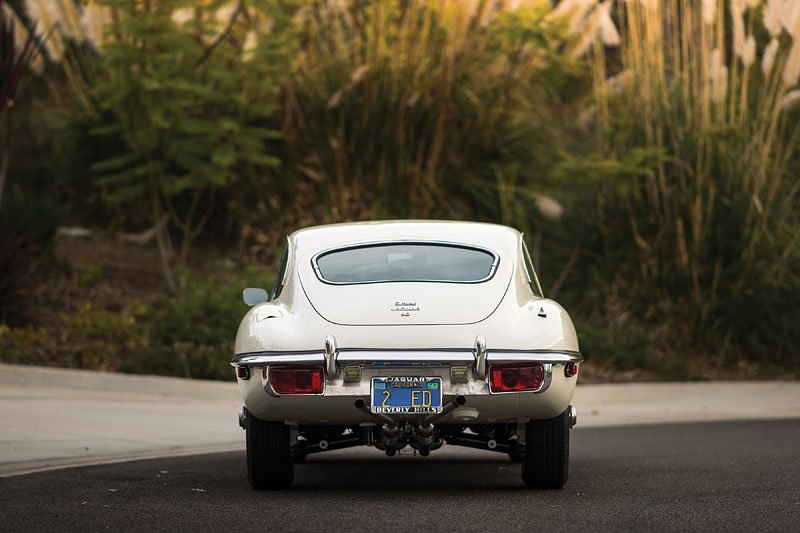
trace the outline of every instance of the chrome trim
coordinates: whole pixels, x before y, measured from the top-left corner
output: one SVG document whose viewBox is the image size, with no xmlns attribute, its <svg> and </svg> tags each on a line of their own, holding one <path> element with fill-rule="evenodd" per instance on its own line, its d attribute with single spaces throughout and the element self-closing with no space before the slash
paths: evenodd
<svg viewBox="0 0 800 533">
<path fill-rule="evenodd" d="M 390 353 L 407 351 L 405 352 L 419 352 L 452 353 L 462 353 L 467 352 L 471 353 L 471 350 L 467 348 L 369 348 L 351 347 L 342 349 L 339 351 L 356 352 L 383 352 Z"/>
<path fill-rule="evenodd" d="M 483 335 L 478 335 L 475 340 L 475 366 L 474 371 L 476 376 L 481 379 L 486 379 L 487 352 L 485 339 Z"/>
<path fill-rule="evenodd" d="M 294 256 L 293 257 L 294 249 L 291 240 L 288 235 L 285 236 L 286 244 L 285 253 L 286 265 L 280 278 L 276 277 L 270 296 L 270 301 L 275 301 L 280 295 L 287 282 L 289 270 L 290 270 Z M 275 274 L 280 274 L 280 269 L 283 264 L 283 254 L 278 264 L 278 272 Z"/>
<path fill-rule="evenodd" d="M 520 239 L 523 256 L 522 259 L 525 271 L 532 289 L 533 291 L 533 282 L 534 281 L 539 293 L 534 295 L 540 298 L 544 298 L 545 297 L 537 274 L 534 267 L 534 263 L 524 240 L 524 234 L 521 234 Z M 528 272 L 528 266 L 526 263 L 530 264 L 531 273 Z M 531 280 L 531 274 L 533 275 L 533 281 Z"/>
<path fill-rule="evenodd" d="M 494 350 L 488 352 L 487 359 L 489 363 L 494 362 L 500 363 L 513 362 L 527 362 L 560 364 L 573 363 L 581 363 L 584 359 L 579 352 L 542 350 L 521 351 L 511 350 Z"/>
<path fill-rule="evenodd" d="M 340 350 L 337 357 L 338 363 L 345 363 L 400 362 L 423 363 L 434 365 L 438 363 L 453 363 L 470 364 L 474 363 L 474 355 L 470 350 L 450 351 L 420 350 Z"/>
<path fill-rule="evenodd" d="M 414 240 L 394 239 L 390 240 L 367 241 L 342 245 L 325 249 L 318 252 L 311 258 L 312 269 L 320 282 L 330 285 L 361 285 L 381 283 L 441 283 L 464 284 L 476 284 L 488 281 L 494 277 L 500 260 L 499 255 L 492 250 L 479 245 L 453 241 L 412 239 Z M 318 259 L 322 256 L 332 252 L 377 246 L 403 245 L 401 244 L 435 245 L 471 249 L 487 253 L 493 257 L 489 272 L 484 278 L 478 280 L 464 281 L 422 279 L 402 280 L 378 280 L 358 282 L 336 282 L 325 279 L 320 270 Z"/>
<path fill-rule="evenodd" d="M 576 425 L 577 419 L 577 410 L 575 406 L 570 405 L 568 408 L 568 419 L 569 427 L 572 428 Z"/>
<path fill-rule="evenodd" d="M 234 357 L 231 365 L 235 367 L 244 366 L 259 366 L 279 364 L 318 365 L 325 365 L 326 361 L 323 352 L 319 351 L 308 352 L 304 351 L 302 352 L 261 352 L 240 354 Z"/>
<path fill-rule="evenodd" d="M 269 379 L 269 366 L 262 366 L 262 385 L 265 392 L 268 395 L 275 398 L 279 398 L 281 396 L 275 390 L 272 384 Z"/>
<path fill-rule="evenodd" d="M 338 371 L 336 362 L 337 358 L 337 347 L 335 338 L 332 334 L 325 337 L 324 347 L 325 367 L 328 376 L 334 376 L 338 375 Z"/>
<path fill-rule="evenodd" d="M 346 363 L 399 362 L 427 363 L 432 365 L 440 363 L 480 364 L 477 338 L 475 351 L 468 349 L 413 349 L 409 350 L 397 349 L 366 349 L 356 348 L 336 350 L 335 362 L 339 364 Z M 328 359 L 325 352 L 318 350 L 304 350 L 300 351 L 268 351 L 237 354 L 230 364 L 235 367 L 244 366 L 260 366 L 276 364 L 319 365 L 327 367 Z M 579 352 L 550 350 L 486 350 L 486 363 L 528 362 L 557 364 L 582 363 L 584 359 Z"/>
</svg>

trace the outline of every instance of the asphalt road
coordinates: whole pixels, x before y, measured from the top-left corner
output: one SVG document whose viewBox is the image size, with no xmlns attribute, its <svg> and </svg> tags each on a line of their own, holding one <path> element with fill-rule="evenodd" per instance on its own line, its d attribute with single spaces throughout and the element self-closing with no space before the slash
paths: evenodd
<svg viewBox="0 0 800 533">
<path fill-rule="evenodd" d="M 517 465 L 498 454 L 447 447 L 426 458 L 407 456 L 388 458 L 368 450 L 343 450 L 313 457 L 296 466 L 295 485 L 288 491 L 252 492 L 246 483 L 243 452 L 177 457 L 52 471 L 0 479 L 0 531 L 127 530 L 221 531 L 226 530 L 327 531 L 407 531 L 420 529 L 454 531 L 563 530 L 651 530 L 800 531 L 800 420 L 786 421 L 728 422 L 574 429 L 573 433 L 571 471 L 567 487 L 560 491 L 531 491 L 523 488 Z"/>
</svg>

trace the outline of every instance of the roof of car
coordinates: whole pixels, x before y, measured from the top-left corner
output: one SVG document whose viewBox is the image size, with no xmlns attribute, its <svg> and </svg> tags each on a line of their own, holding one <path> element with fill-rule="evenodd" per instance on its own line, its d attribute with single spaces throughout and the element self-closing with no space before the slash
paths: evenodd
<svg viewBox="0 0 800 533">
<path fill-rule="evenodd" d="M 478 245 L 487 248 L 513 255 L 517 250 L 520 234 L 516 229 L 501 225 L 475 222 L 424 220 L 391 220 L 333 224 L 309 227 L 295 231 L 289 236 L 298 255 L 354 244 L 387 241 L 437 241 Z"/>
</svg>

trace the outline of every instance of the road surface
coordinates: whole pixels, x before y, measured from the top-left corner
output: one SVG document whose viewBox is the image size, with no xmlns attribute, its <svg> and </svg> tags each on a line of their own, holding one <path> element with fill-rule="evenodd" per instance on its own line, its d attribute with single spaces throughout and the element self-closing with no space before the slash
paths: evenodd
<svg viewBox="0 0 800 533">
<path fill-rule="evenodd" d="M 3 531 L 85 530 L 140 531 L 405 531 L 438 530 L 446 531 L 635 530 L 800 531 L 800 419 L 577 428 L 573 431 L 570 480 L 562 491 L 530 491 L 522 487 L 518 465 L 490 452 L 447 447 L 426 458 L 404 455 L 390 459 L 370 449 L 344 450 L 313 456 L 297 466 L 293 488 L 277 492 L 254 492 L 247 486 L 243 451 L 164 458 L 49 471 L 0 479 L 0 513 Z"/>
</svg>

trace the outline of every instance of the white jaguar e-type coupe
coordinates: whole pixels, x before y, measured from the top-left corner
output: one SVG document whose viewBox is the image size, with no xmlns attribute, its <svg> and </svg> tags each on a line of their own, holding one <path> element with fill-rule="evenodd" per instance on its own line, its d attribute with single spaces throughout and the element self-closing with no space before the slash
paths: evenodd
<svg viewBox="0 0 800 533">
<path fill-rule="evenodd" d="M 570 405 L 582 359 L 573 323 L 562 307 L 544 297 L 522 237 L 519 231 L 505 226 L 470 222 L 393 221 L 326 225 L 299 230 L 290 235 L 271 295 L 262 289 L 245 288 L 243 300 L 252 307 L 239 325 L 233 361 L 244 405 L 239 420 L 246 433 L 248 480 L 255 489 L 285 488 L 293 481 L 293 464 L 309 454 L 361 445 L 373 446 L 391 456 L 409 446 L 424 457 L 445 443 L 501 452 L 522 463 L 522 479 L 532 488 L 561 488 L 568 478 L 569 431 L 576 421 L 576 409 Z"/>
</svg>

